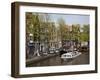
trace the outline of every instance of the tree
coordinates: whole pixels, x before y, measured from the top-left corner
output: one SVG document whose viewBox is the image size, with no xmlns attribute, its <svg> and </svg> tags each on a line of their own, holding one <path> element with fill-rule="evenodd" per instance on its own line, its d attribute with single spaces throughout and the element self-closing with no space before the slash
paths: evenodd
<svg viewBox="0 0 100 80">
<path fill-rule="evenodd" d="M 27 12 L 26 15 L 26 32 L 28 33 L 32 33 L 33 35 L 33 40 L 35 41 L 39 41 L 40 37 L 40 27 L 41 21 L 39 17 L 41 16 L 37 13 L 35 13 Z"/>
<path fill-rule="evenodd" d="M 58 26 L 59 24 L 58 28 L 59 28 L 58 34 L 61 36 L 61 40 L 65 40 L 68 39 L 68 35 L 67 34 L 68 30 L 67 26 L 65 22 L 61 17 L 58 21 Z"/>
<path fill-rule="evenodd" d="M 26 12 L 26 32 L 28 33 L 32 32 L 32 13 L 28 12 Z"/>
<path fill-rule="evenodd" d="M 86 42 L 90 41 L 89 40 L 89 24 L 85 25 L 83 25 L 81 35 L 81 41 Z"/>
<path fill-rule="evenodd" d="M 75 40 L 79 40 L 80 34 L 80 25 L 78 24 L 74 25 L 72 25 L 72 39 Z"/>
</svg>

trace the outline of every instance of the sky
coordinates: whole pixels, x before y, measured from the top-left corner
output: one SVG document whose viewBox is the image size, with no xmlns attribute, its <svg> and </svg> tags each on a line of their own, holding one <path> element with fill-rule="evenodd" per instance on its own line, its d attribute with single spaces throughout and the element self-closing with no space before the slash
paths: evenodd
<svg viewBox="0 0 100 80">
<path fill-rule="evenodd" d="M 80 24 L 82 26 L 85 24 L 90 24 L 90 16 L 89 15 L 75 14 L 66 14 L 52 13 L 46 13 L 50 16 L 50 20 L 53 22 L 54 21 L 57 25 L 58 19 L 62 18 L 65 22 L 67 25 L 78 24 Z M 42 14 L 44 13 L 40 13 L 38 14 Z"/>
<path fill-rule="evenodd" d="M 87 15 L 82 15 L 76 14 L 78 15 L 74 14 L 50 14 L 51 18 L 51 20 L 55 21 L 56 23 L 60 17 L 61 18 L 66 22 L 66 24 L 72 25 L 70 24 L 78 24 L 82 25 L 85 24 L 89 24 L 89 20 L 90 22 L 89 17 L 91 16 Z"/>
</svg>

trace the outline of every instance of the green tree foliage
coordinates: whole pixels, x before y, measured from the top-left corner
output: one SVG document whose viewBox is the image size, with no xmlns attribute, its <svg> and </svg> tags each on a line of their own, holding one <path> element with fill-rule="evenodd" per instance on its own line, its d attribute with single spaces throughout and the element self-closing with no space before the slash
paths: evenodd
<svg viewBox="0 0 100 80">
<path fill-rule="evenodd" d="M 39 31 L 40 27 L 40 23 L 39 16 L 38 14 L 33 14 L 32 17 L 32 21 L 33 29 L 32 27 L 33 31 L 32 32 L 34 36 L 34 41 L 39 41 L 40 33 L 40 29 Z"/>
<path fill-rule="evenodd" d="M 26 12 L 26 31 L 27 33 L 32 32 L 32 13 L 30 13 Z"/>
<path fill-rule="evenodd" d="M 37 15 L 27 12 L 26 15 L 26 24 L 27 22 L 26 26 L 26 30 L 28 33 L 32 33 L 33 35 L 33 40 L 37 41 L 36 40 L 38 39 L 39 35 L 39 30 L 38 32 L 39 28 L 40 25 L 38 24 L 39 20 L 38 15 Z"/>
<path fill-rule="evenodd" d="M 27 12 L 26 15 L 26 32 L 28 33 L 32 33 L 33 35 L 33 40 L 36 41 L 41 41 L 39 40 L 44 41 L 49 41 L 50 39 L 54 39 L 55 35 L 54 37 L 55 31 L 55 23 L 51 21 L 50 17 L 47 13 L 45 14 L 33 13 Z"/>
<path fill-rule="evenodd" d="M 68 33 L 67 35 L 68 30 L 67 26 L 65 22 L 61 17 L 58 21 L 58 26 L 59 24 L 58 29 L 59 27 L 58 32 L 59 36 L 62 36 L 60 37 L 62 41 L 63 40 L 69 39 L 68 38 Z"/>
<path fill-rule="evenodd" d="M 87 25 L 83 25 L 81 35 L 80 33 L 81 39 L 79 40 L 84 41 L 89 41 L 89 24 Z"/>
<path fill-rule="evenodd" d="M 80 34 L 80 25 L 78 24 L 74 25 L 72 25 L 72 39 L 75 40 L 79 40 Z"/>
<path fill-rule="evenodd" d="M 64 19 L 60 18 L 58 19 L 57 24 L 59 25 L 55 25 L 55 22 L 51 20 L 51 19 L 50 15 L 46 13 L 47 14 L 44 14 L 40 13 L 42 14 L 36 13 L 26 12 L 26 32 L 28 33 L 32 33 L 33 35 L 33 40 L 36 41 L 48 41 L 55 40 L 57 38 L 61 40 L 61 41 L 66 40 L 77 40 L 82 42 L 85 41 L 89 41 L 89 24 L 87 25 L 83 25 L 83 27 L 80 26 L 80 24 L 74 24 L 71 26 L 67 25 Z"/>
</svg>

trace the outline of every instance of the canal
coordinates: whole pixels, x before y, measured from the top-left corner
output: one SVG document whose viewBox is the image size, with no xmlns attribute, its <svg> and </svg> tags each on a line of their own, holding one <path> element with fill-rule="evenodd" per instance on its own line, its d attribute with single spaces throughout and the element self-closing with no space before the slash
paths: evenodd
<svg viewBox="0 0 100 80">
<path fill-rule="evenodd" d="M 66 65 L 78 65 L 85 64 L 89 64 L 89 53 L 87 52 L 85 52 L 75 58 L 71 59 L 67 59 L 65 60 L 61 59 L 61 57 L 59 55 L 55 56 L 52 57 L 44 60 L 39 61 L 35 63 L 28 64 L 26 67 L 30 67 L 43 66 L 53 66 Z"/>
</svg>

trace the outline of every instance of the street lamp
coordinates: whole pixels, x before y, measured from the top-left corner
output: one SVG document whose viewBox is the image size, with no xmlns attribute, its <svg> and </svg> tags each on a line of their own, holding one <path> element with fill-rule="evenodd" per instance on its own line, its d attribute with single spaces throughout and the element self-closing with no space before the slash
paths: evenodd
<svg viewBox="0 0 100 80">
<path fill-rule="evenodd" d="M 29 36 L 33 36 L 32 32 L 31 34 L 30 32 Z"/>
<path fill-rule="evenodd" d="M 33 36 L 34 35 L 30 33 L 29 36 L 29 40 L 28 44 L 29 50 L 29 56 L 32 57 L 33 55 L 33 51 L 34 47 L 32 38 Z"/>
</svg>

